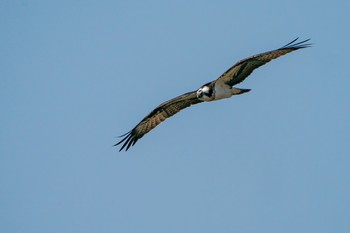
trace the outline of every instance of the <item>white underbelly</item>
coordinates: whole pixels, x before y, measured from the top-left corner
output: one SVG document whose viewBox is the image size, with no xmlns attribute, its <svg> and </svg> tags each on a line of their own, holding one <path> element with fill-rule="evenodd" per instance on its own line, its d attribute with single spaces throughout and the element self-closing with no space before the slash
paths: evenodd
<svg viewBox="0 0 350 233">
<path fill-rule="evenodd" d="M 214 87 L 215 95 L 215 99 L 213 100 L 220 100 L 218 99 L 228 98 L 232 96 L 232 93 L 231 86 L 230 86 L 226 84 L 221 84 L 218 82 L 216 82 Z"/>
</svg>

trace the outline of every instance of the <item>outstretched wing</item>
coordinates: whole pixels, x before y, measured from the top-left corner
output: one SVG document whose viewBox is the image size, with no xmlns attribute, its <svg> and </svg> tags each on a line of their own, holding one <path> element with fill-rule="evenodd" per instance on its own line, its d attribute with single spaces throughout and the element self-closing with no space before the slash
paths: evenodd
<svg viewBox="0 0 350 233">
<path fill-rule="evenodd" d="M 124 142 L 124 143 L 119 151 L 123 150 L 125 147 L 125 152 L 138 141 L 142 137 L 154 128 L 163 121 L 177 113 L 183 109 L 195 104 L 203 102 L 197 98 L 196 91 L 194 91 L 182 95 L 163 103 L 157 107 L 150 113 L 138 124 L 129 132 L 120 137 L 125 137 L 121 141 L 113 146 L 116 146 Z"/>
<path fill-rule="evenodd" d="M 238 62 L 230 68 L 217 79 L 217 81 L 222 82 L 231 86 L 233 86 L 241 82 L 247 78 L 255 69 L 269 62 L 274 59 L 296 50 L 308 47 L 312 44 L 307 43 L 310 39 L 295 43 L 298 39 L 297 37 L 296 39 L 282 47 L 276 50 L 271 51 L 255 55 L 248 58 L 242 60 Z"/>
</svg>

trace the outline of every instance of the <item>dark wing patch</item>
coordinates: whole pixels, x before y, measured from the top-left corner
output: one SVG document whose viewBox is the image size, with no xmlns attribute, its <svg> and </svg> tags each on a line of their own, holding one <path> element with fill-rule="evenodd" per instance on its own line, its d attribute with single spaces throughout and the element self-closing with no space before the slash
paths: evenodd
<svg viewBox="0 0 350 233">
<path fill-rule="evenodd" d="M 135 126 L 132 130 L 125 134 L 119 137 L 125 137 L 121 141 L 114 145 L 115 146 L 120 145 L 118 144 L 124 143 L 119 151 L 123 150 L 125 147 L 125 152 L 132 146 L 141 138 L 150 131 L 163 121 L 177 113 L 183 109 L 195 104 L 202 102 L 202 101 L 198 99 L 196 95 L 196 91 L 190 92 L 182 95 L 163 103 L 157 107 L 143 119 L 142 119 L 140 123 Z"/>
<path fill-rule="evenodd" d="M 307 43 L 310 39 L 295 43 L 298 39 L 297 37 L 296 39 L 282 47 L 276 50 L 271 51 L 255 55 L 248 58 L 242 60 L 238 62 L 230 68 L 217 79 L 217 81 L 226 83 L 231 86 L 233 86 L 241 82 L 247 78 L 255 69 L 271 61 L 272 60 L 291 52 L 300 49 L 309 47 L 312 45 Z"/>
</svg>

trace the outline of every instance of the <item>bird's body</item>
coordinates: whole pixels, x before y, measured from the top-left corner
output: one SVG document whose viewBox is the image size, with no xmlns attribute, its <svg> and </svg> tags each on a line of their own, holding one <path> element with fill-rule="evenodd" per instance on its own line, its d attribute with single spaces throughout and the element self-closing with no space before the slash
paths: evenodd
<svg viewBox="0 0 350 233">
<path fill-rule="evenodd" d="M 214 99 L 212 100 L 220 100 L 226 98 L 230 98 L 233 94 L 234 96 L 234 89 L 230 86 L 224 83 L 219 82 L 215 82 L 213 86 L 214 86 Z"/>
<path fill-rule="evenodd" d="M 311 44 L 306 44 L 307 40 L 301 42 L 295 43 L 298 38 L 279 49 L 255 55 L 251 57 L 242 60 L 238 62 L 230 68 L 217 79 L 204 85 L 195 91 L 189 92 L 163 103 L 157 107 L 150 113 L 138 124 L 129 132 L 121 136 L 123 139 L 114 146 L 124 143 L 120 150 L 127 150 L 137 142 L 142 137 L 167 118 L 172 116 L 183 109 L 197 103 L 219 100 L 248 92 L 251 89 L 242 89 L 234 87 L 233 86 L 241 82 L 253 72 L 257 68 L 265 64 L 270 61 L 288 53 L 299 49 L 309 47 Z"/>
<path fill-rule="evenodd" d="M 243 94 L 244 93 L 250 91 L 250 89 L 241 89 L 232 87 L 229 85 L 225 83 L 216 80 L 212 82 L 204 85 L 199 89 L 197 91 L 197 96 L 201 101 L 205 101 L 206 102 L 219 100 L 227 98 L 229 98 L 233 95 Z"/>
<path fill-rule="evenodd" d="M 242 94 L 246 92 L 250 91 L 250 89 L 242 89 L 231 87 L 230 85 L 220 82 L 215 82 L 214 87 L 215 98 L 212 100 L 220 100 L 225 98 L 229 98 L 234 95 Z"/>
</svg>

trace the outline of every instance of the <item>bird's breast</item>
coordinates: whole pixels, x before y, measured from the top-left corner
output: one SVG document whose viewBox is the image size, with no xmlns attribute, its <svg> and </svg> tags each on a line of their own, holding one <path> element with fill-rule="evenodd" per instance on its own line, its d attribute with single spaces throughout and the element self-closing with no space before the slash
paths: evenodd
<svg viewBox="0 0 350 233">
<path fill-rule="evenodd" d="M 215 99 L 213 100 L 218 100 L 231 97 L 232 95 L 231 86 L 228 85 L 223 83 L 217 82 L 216 82 L 214 86 L 214 91 Z"/>
</svg>

